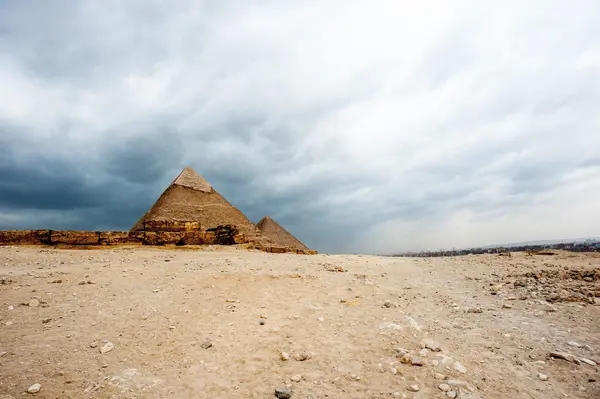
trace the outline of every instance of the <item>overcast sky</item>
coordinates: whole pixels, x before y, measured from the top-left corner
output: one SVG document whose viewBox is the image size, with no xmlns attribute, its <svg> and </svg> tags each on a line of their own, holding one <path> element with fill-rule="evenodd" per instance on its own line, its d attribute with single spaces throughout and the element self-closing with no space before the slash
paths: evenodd
<svg viewBox="0 0 600 399">
<path fill-rule="evenodd" d="M 373 253 L 472 246 L 519 241 L 600 236 L 600 3 L 594 0 L 554 1 L 166 1 L 41 1 L 0 0 L 0 229 L 38 228 L 69 229 L 130 229 L 186 164 L 191 166 L 254 222 L 268 214 L 312 248 L 327 252 Z"/>
</svg>

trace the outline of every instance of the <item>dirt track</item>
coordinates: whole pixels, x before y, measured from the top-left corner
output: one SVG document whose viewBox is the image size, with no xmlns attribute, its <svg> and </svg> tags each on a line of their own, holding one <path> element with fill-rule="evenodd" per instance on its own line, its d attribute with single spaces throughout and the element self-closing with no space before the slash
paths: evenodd
<svg viewBox="0 0 600 399">
<path fill-rule="evenodd" d="M 524 273 L 570 268 L 585 272 L 600 267 L 598 256 L 565 254 L 530 258 L 521 253 L 510 258 L 490 255 L 427 259 L 386 258 L 369 256 L 278 255 L 224 248 L 202 251 L 142 249 L 70 250 L 0 247 L 0 391 L 0 399 L 33 396 L 25 391 L 34 383 L 41 384 L 40 398 L 232 398 L 274 398 L 274 388 L 288 386 L 294 398 L 448 398 L 439 386 L 445 384 L 461 398 L 600 398 L 600 369 L 578 359 L 600 362 L 600 307 L 584 293 L 600 290 L 600 280 L 549 280 L 523 277 Z M 401 363 L 401 349 L 408 351 L 406 358 L 420 356 L 423 367 Z M 424 338 L 440 343 L 441 353 L 419 348 Z M 570 361 L 546 358 L 550 351 L 564 351 L 573 356 Z M 576 290 L 582 302 L 562 302 L 560 298 L 570 290 Z M 99 353 L 106 340 L 115 346 L 109 353 Z M 293 358 L 304 351 L 311 357 L 301 362 Z M 290 354 L 290 360 L 281 360 L 282 351 Z M 206 349 L 202 345 L 209 340 L 213 345 Z"/>
</svg>

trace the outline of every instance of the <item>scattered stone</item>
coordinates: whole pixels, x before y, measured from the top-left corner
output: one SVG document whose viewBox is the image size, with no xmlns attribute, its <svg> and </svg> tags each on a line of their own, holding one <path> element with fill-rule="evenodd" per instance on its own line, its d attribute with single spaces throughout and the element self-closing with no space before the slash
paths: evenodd
<svg viewBox="0 0 600 399">
<path fill-rule="evenodd" d="M 64 281 L 61 279 L 57 279 L 52 281 L 51 282 L 51 283 L 56 284 L 62 283 Z"/>
<path fill-rule="evenodd" d="M 564 352 L 560 352 L 556 351 L 557 352 L 550 352 L 548 355 L 549 358 L 560 359 L 570 362 L 574 362 L 575 359 L 574 356 L 568 353 Z"/>
<path fill-rule="evenodd" d="M 446 378 L 446 376 L 440 373 L 434 373 L 433 375 L 434 379 L 439 380 L 445 380 Z"/>
<path fill-rule="evenodd" d="M 513 307 L 512 305 L 504 303 L 502 307 L 506 309 L 512 309 Z"/>
<path fill-rule="evenodd" d="M 447 393 L 446 391 L 446 396 L 447 396 L 453 399 L 457 397 L 457 392 L 453 391 L 448 391 Z"/>
<path fill-rule="evenodd" d="M 541 381 L 546 381 L 548 380 L 548 376 L 542 373 L 540 373 L 539 372 L 538 377 Z"/>
<path fill-rule="evenodd" d="M 266 322 L 264 320 L 260 320 L 259 323 L 261 325 L 265 325 Z"/>
<path fill-rule="evenodd" d="M 92 341 L 94 342 L 90 343 L 90 348 L 97 348 L 99 344 L 97 341 Z"/>
<path fill-rule="evenodd" d="M 311 355 L 307 352 L 303 351 L 294 355 L 294 359 L 297 361 L 303 361 L 311 359 Z"/>
<path fill-rule="evenodd" d="M 318 317 L 318 321 L 321 322 L 325 321 L 324 320 L 324 317 Z"/>
<path fill-rule="evenodd" d="M 50 318 L 46 318 L 42 320 L 42 323 L 45 324 L 49 323 L 49 322 L 53 320 Z"/>
<path fill-rule="evenodd" d="M 582 345 L 575 341 L 569 341 L 568 340 L 567 345 L 578 348 L 582 347 Z"/>
<path fill-rule="evenodd" d="M 35 299 L 31 299 L 28 304 L 29 307 L 38 307 L 40 304 L 39 300 L 34 298 Z"/>
<path fill-rule="evenodd" d="M 41 385 L 38 383 L 31 385 L 27 390 L 28 393 L 33 394 L 40 392 L 41 388 Z"/>
<path fill-rule="evenodd" d="M 415 384 L 412 384 L 407 387 L 408 392 L 409 391 L 414 392 L 418 392 L 420 389 L 419 385 Z"/>
<path fill-rule="evenodd" d="M 409 354 L 405 354 L 400 360 L 400 362 L 406 364 L 410 364 L 414 366 L 423 366 L 423 362 L 422 359 L 416 356 Z"/>
<path fill-rule="evenodd" d="M 285 388 L 276 388 L 275 391 L 275 396 L 279 399 L 290 399 L 291 397 L 291 393 L 289 389 Z"/>
<path fill-rule="evenodd" d="M 438 387 L 441 391 L 446 392 L 450 391 L 451 389 L 451 387 L 447 384 L 443 383 L 438 386 Z"/>
<path fill-rule="evenodd" d="M 207 349 L 213 346 L 213 344 L 211 340 L 208 340 L 203 343 L 202 342 L 201 348 L 206 349 Z"/>
<path fill-rule="evenodd" d="M 383 307 L 387 308 L 391 308 L 393 305 L 391 301 L 387 300 L 386 300 L 383 305 Z"/>
<path fill-rule="evenodd" d="M 457 361 L 455 361 L 452 366 L 454 369 L 454 370 L 458 371 L 458 372 L 463 374 L 467 372 L 466 368 L 459 362 Z"/>
<path fill-rule="evenodd" d="M 595 361 L 585 358 L 579 358 L 578 360 L 582 362 L 591 366 L 597 366 L 597 363 Z"/>
<path fill-rule="evenodd" d="M 348 378 L 355 381 L 360 381 L 361 379 L 361 377 L 356 374 L 352 373 L 348 375 Z"/>
<path fill-rule="evenodd" d="M 291 377 L 291 380 L 294 382 L 300 382 L 302 380 L 302 376 L 300 375 L 295 375 Z"/>
<path fill-rule="evenodd" d="M 455 387 L 466 387 L 467 385 L 468 384 L 464 381 L 455 379 L 450 379 L 446 382 L 448 386 Z"/>
<path fill-rule="evenodd" d="M 281 360 L 285 361 L 289 360 L 290 356 L 289 353 L 286 352 L 282 352 L 280 358 L 281 356 Z"/>
<path fill-rule="evenodd" d="M 2 357 L 6 355 L 8 353 L 6 351 L 2 351 L 1 353 L 0 351 L 0 357 Z"/>
<path fill-rule="evenodd" d="M 14 306 L 13 305 L 9 305 L 11 306 L 8 306 L 8 310 L 10 311 L 14 310 Z"/>
<path fill-rule="evenodd" d="M 114 348 L 114 344 L 110 342 L 106 342 L 100 349 L 100 353 L 103 354 L 105 354 L 113 350 Z"/>
<path fill-rule="evenodd" d="M 434 341 L 430 340 L 423 340 L 420 345 L 421 345 L 421 348 L 425 348 L 430 350 L 434 352 L 440 352 L 441 350 L 441 345 L 438 343 Z"/>
<path fill-rule="evenodd" d="M 467 309 L 467 313 L 483 313 L 483 310 L 481 308 L 477 307 L 472 307 L 474 308 L 469 308 Z"/>
</svg>

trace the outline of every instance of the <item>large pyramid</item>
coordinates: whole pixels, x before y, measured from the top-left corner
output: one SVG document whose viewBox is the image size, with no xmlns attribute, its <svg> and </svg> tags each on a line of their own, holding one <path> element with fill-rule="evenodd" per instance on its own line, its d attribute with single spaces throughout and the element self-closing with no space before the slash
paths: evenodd
<svg viewBox="0 0 600 399">
<path fill-rule="evenodd" d="M 169 231 L 173 225 L 180 226 L 186 226 L 192 229 L 205 231 L 219 226 L 232 225 L 245 237 L 247 241 L 262 242 L 267 240 L 246 216 L 222 197 L 207 181 L 195 172 L 192 168 L 186 167 L 160 196 L 156 202 L 144 216 L 132 227 L 131 232 L 154 231 Z"/>
<path fill-rule="evenodd" d="M 309 248 L 296 238 L 279 224 L 266 215 L 257 225 L 264 235 L 276 245 L 282 247 L 287 247 L 305 251 L 309 251 Z"/>
</svg>

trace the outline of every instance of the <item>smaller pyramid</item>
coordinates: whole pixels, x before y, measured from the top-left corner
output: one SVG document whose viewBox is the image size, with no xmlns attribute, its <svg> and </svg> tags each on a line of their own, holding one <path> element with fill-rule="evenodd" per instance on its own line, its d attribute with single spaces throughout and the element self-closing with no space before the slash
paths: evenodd
<svg viewBox="0 0 600 399">
<path fill-rule="evenodd" d="M 288 247 L 309 252 L 310 249 L 280 225 L 268 216 L 266 216 L 256 225 L 261 232 L 276 245 L 283 247 Z"/>
</svg>

